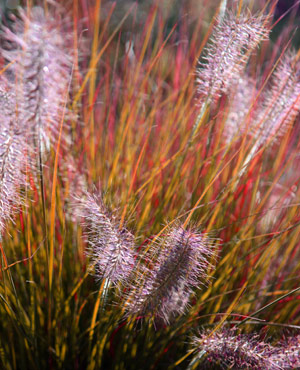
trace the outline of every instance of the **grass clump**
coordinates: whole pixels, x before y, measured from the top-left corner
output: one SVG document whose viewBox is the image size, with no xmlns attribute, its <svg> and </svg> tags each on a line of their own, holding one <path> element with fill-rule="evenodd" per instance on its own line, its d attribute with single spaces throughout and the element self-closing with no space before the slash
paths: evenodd
<svg viewBox="0 0 300 370">
<path fill-rule="evenodd" d="M 158 369 L 246 368 L 291 369 L 299 367 L 300 292 L 299 201 L 299 146 L 300 74 L 299 53 L 292 46 L 294 7 L 282 19 L 291 14 L 287 30 L 274 40 L 276 5 L 276 1 L 246 2 L 241 1 L 215 2 L 201 1 L 201 12 L 193 1 L 184 2 L 175 13 L 157 2 L 123 3 L 74 1 L 24 1 L 21 8 L 4 20 L 1 30 L 0 133 L 0 367 L 7 369 Z"/>
</svg>

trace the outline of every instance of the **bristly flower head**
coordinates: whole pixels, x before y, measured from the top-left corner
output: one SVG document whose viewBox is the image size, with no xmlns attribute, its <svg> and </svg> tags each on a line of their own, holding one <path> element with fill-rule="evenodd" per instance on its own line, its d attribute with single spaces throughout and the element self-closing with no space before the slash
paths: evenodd
<svg viewBox="0 0 300 370">
<path fill-rule="evenodd" d="M 7 42 L 7 48 L 1 52 L 7 61 L 12 63 L 9 67 L 11 90 L 15 92 L 17 101 L 17 119 L 19 124 L 27 128 L 27 132 L 35 143 L 42 140 L 45 146 L 56 137 L 62 117 L 71 71 L 71 50 L 68 44 L 69 35 L 62 32 L 59 17 L 54 18 L 50 13 L 46 15 L 41 7 L 34 7 L 28 12 L 20 10 L 19 14 L 20 18 L 15 20 L 12 30 L 5 28 L 2 36 Z"/>
<path fill-rule="evenodd" d="M 271 357 L 272 361 L 277 364 L 280 369 L 300 369 L 300 335 L 294 337 L 290 337 L 285 340 L 280 341 L 276 346 L 277 350 Z"/>
<path fill-rule="evenodd" d="M 171 317 L 185 312 L 191 295 L 193 291 L 192 288 L 196 288 L 202 283 L 207 281 L 207 270 L 210 265 L 209 260 L 213 254 L 213 249 L 209 244 L 206 236 L 191 229 L 187 230 L 180 226 L 176 226 L 169 229 L 166 237 L 162 239 L 160 243 L 153 244 L 151 267 L 148 269 L 143 265 L 139 276 L 130 288 L 131 289 L 128 295 L 126 307 L 129 314 L 133 314 L 148 315 L 160 318 L 167 323 Z M 157 257 L 153 257 L 156 253 Z"/>
<path fill-rule="evenodd" d="M 4 89 L 0 86 L 0 103 L 1 107 L 0 112 L 0 235 L 2 234 L 6 224 L 12 217 L 14 213 L 21 204 L 23 200 L 20 192 L 20 188 L 22 185 L 26 185 L 26 177 L 25 172 L 26 158 L 25 154 L 26 148 L 26 143 L 24 140 L 24 130 L 18 127 L 15 118 L 15 96 Z"/>
<path fill-rule="evenodd" d="M 224 128 L 224 133 L 227 143 L 229 143 L 239 135 L 242 135 L 248 133 L 250 134 L 253 129 L 252 124 L 255 113 L 255 102 L 257 91 L 255 80 L 248 75 L 244 75 L 238 80 L 237 84 L 231 90 L 229 96 L 229 109 Z"/>
<path fill-rule="evenodd" d="M 252 369 L 279 370 L 281 368 L 275 358 L 276 354 L 278 350 L 272 346 L 259 340 L 257 336 L 251 336 L 243 334 L 237 334 L 233 331 L 222 329 L 222 330 L 212 333 L 207 332 L 193 338 L 192 341 L 194 347 L 197 352 L 192 361 L 193 364 L 199 364 L 199 368 L 204 369 L 226 369 L 230 368 L 237 369 Z"/>
<path fill-rule="evenodd" d="M 290 50 L 283 57 L 275 71 L 272 80 L 272 86 L 266 94 L 263 104 L 257 116 L 257 122 L 258 126 L 257 133 L 257 137 L 259 137 L 261 142 L 272 138 L 275 136 L 282 136 L 293 122 L 300 110 L 300 61 L 297 57 L 296 51 Z"/>
<path fill-rule="evenodd" d="M 87 238 L 89 248 L 88 253 L 91 258 L 92 264 L 95 265 L 95 274 L 98 279 L 107 278 L 113 283 L 117 283 L 126 280 L 130 274 L 134 265 L 134 237 L 126 228 L 121 228 L 115 216 L 110 213 L 104 205 L 101 197 L 93 194 L 86 193 L 85 197 L 75 198 L 74 207 L 76 215 L 82 219 L 82 225 L 84 229 L 84 234 Z"/>
<path fill-rule="evenodd" d="M 266 17 L 246 14 L 236 15 L 232 13 L 227 13 L 224 18 L 217 26 L 212 36 L 211 43 L 206 49 L 205 63 L 201 63 L 197 73 L 198 91 L 202 100 L 207 99 L 212 101 L 219 97 L 224 93 L 227 93 L 230 88 L 239 78 L 244 69 L 251 54 L 262 40 L 267 39 L 269 31 L 266 27 Z"/>
</svg>

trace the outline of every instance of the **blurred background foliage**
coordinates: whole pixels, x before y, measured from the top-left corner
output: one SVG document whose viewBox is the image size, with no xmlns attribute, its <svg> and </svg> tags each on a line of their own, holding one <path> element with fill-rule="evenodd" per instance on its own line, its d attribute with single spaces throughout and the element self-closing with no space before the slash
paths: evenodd
<svg viewBox="0 0 300 370">
<path fill-rule="evenodd" d="M 109 24 L 112 31 L 115 29 L 124 15 L 130 8 L 133 4 L 137 4 L 136 12 L 129 15 L 122 28 L 123 32 L 123 41 L 129 36 L 133 39 L 139 34 L 153 4 L 157 3 L 161 15 L 167 26 L 166 33 L 181 19 L 187 18 L 191 33 L 200 15 L 205 18 L 208 25 L 215 12 L 216 7 L 222 1 L 218 0 L 153 0 L 140 0 L 136 1 L 128 0 L 118 0 L 114 1 L 108 0 L 102 0 L 101 15 L 102 22 L 104 22 L 113 6 L 115 8 Z M 274 41 L 283 34 L 289 34 L 291 30 L 300 25 L 300 4 L 298 0 L 278 0 L 274 15 L 274 21 L 280 20 L 273 30 L 271 37 Z M 10 12 L 14 12 L 20 5 L 26 5 L 27 0 L 0 0 L 0 14 L 2 22 L 6 20 Z M 270 1 L 266 0 L 245 0 L 242 2 L 255 12 L 264 7 Z M 293 38 L 293 43 L 295 47 L 299 47 L 300 43 L 300 31 L 298 29 Z M 233 8 L 239 0 L 228 0 L 227 7 L 229 9 Z M 73 0 L 59 0 L 65 7 L 67 3 L 71 8 Z M 90 3 L 96 2 L 91 0 Z"/>
</svg>

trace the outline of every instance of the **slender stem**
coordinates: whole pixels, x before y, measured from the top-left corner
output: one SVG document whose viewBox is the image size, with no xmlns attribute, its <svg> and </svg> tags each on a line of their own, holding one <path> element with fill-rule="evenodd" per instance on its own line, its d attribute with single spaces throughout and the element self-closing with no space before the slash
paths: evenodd
<svg viewBox="0 0 300 370">
<path fill-rule="evenodd" d="M 255 143 L 245 160 L 241 169 L 237 175 L 237 179 L 236 177 L 233 187 L 234 192 L 235 191 L 240 180 L 243 175 L 248 167 L 249 163 L 251 162 L 257 151 L 261 143 L 261 141 L 259 141 Z"/>
<path fill-rule="evenodd" d="M 102 294 L 101 292 L 101 310 L 104 311 L 107 303 L 109 289 L 111 285 L 111 280 L 108 278 L 106 278 L 104 282 Z"/>
<path fill-rule="evenodd" d="M 238 324 L 235 326 L 237 327 L 243 324 L 261 312 L 266 309 L 283 299 L 298 291 L 300 291 L 300 287 L 299 287 L 295 289 L 278 298 L 260 309 L 256 311 L 248 317 L 243 320 Z"/>
<path fill-rule="evenodd" d="M 41 140 L 40 135 L 40 131 L 39 129 L 38 136 L 38 159 L 39 177 L 41 192 L 42 203 L 43 217 L 43 221 L 42 225 L 43 229 L 43 238 L 45 245 L 46 254 L 46 258 L 48 277 L 48 290 L 49 294 L 48 315 L 47 330 L 48 328 L 48 348 L 50 347 L 51 339 L 51 295 L 49 283 L 50 283 L 49 264 L 49 247 L 48 234 L 46 218 L 46 207 L 45 200 L 44 183 L 43 170 L 42 157 Z"/>
<path fill-rule="evenodd" d="M 208 106 L 209 105 L 210 99 L 208 98 L 202 106 L 200 111 L 196 119 L 196 121 L 193 127 L 193 128 L 189 142 L 189 146 L 191 145 L 194 139 L 197 132 L 199 126 L 203 119 Z"/>
<path fill-rule="evenodd" d="M 46 244 L 46 252 L 47 264 L 49 264 L 48 247 L 48 241 L 47 237 L 48 233 L 47 231 L 46 214 L 45 196 L 44 187 L 43 168 L 42 161 L 41 148 L 40 139 L 39 142 L 39 148 L 38 161 L 39 173 L 39 177 L 41 192 L 42 203 L 43 217 L 43 221 L 42 225 L 43 229 L 43 235 L 44 241 Z"/>
</svg>

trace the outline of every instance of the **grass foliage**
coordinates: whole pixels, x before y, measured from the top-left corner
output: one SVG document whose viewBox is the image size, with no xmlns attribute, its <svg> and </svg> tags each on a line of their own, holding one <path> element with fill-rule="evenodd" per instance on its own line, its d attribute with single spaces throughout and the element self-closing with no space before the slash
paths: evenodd
<svg viewBox="0 0 300 370">
<path fill-rule="evenodd" d="M 271 352 L 275 360 L 265 368 L 293 368 L 299 351 L 300 308 L 299 115 L 300 70 L 299 53 L 292 48 L 294 10 L 290 10 L 290 22 L 276 40 L 273 35 L 276 1 L 200 1 L 200 8 L 188 1 L 169 17 L 168 8 L 154 2 L 121 4 L 117 2 L 77 0 L 55 3 L 27 1 L 13 19 L 4 21 L 1 33 L 1 138 L 1 164 L 0 325 L 0 367 L 4 369 L 122 369 L 251 368 L 263 368 L 262 356 Z M 251 360 L 237 359 L 226 352 L 236 347 L 229 331 L 233 326 L 240 346 L 255 352 L 255 340 L 265 342 Z M 293 360 L 279 357 L 280 348 L 289 348 Z M 9 143 L 17 136 L 17 152 Z M 232 11 L 222 14 L 223 5 Z M 109 268 L 115 271 L 114 280 L 109 274 Z M 288 336 L 290 344 L 281 344 Z M 217 351 L 207 357 L 210 348 Z"/>
</svg>

